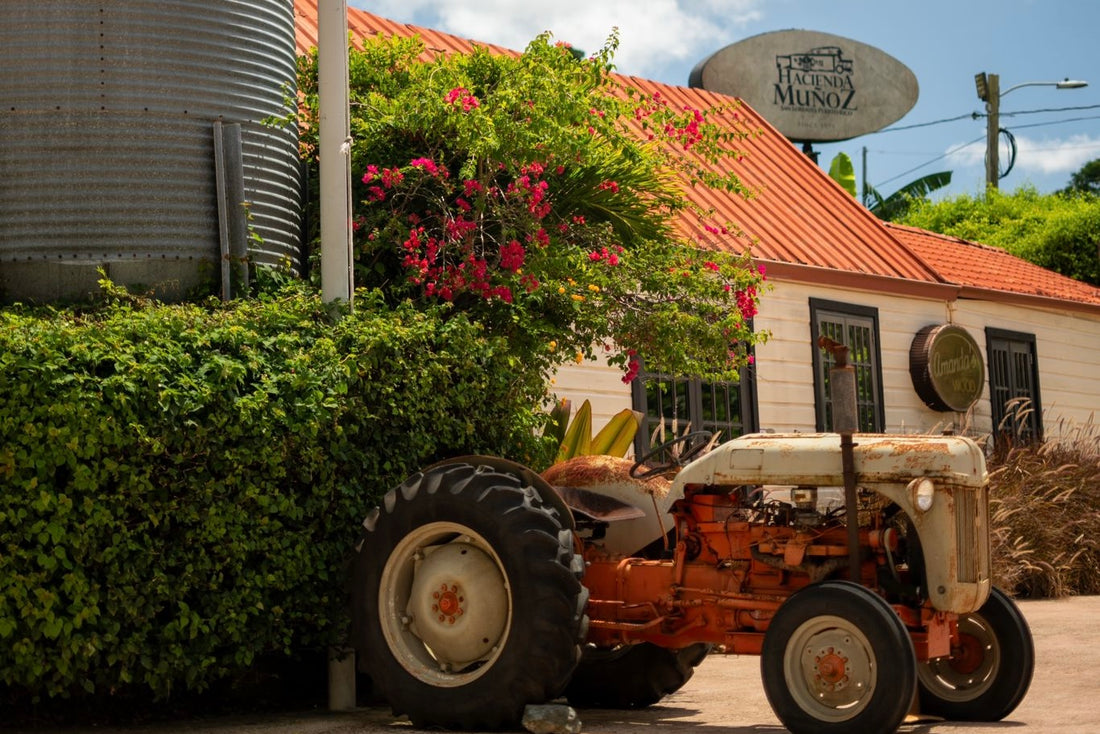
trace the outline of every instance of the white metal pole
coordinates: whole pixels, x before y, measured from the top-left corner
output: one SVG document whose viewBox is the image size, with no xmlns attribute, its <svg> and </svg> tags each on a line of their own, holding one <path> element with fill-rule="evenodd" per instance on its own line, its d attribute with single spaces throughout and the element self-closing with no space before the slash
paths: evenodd
<svg viewBox="0 0 1100 734">
<path fill-rule="evenodd" d="M 318 0 L 318 61 L 321 263 L 322 298 L 324 302 L 342 301 L 352 305 L 353 282 L 351 229 L 350 136 L 347 10 L 346 0 Z M 355 652 L 342 648 L 332 648 L 328 656 L 328 709 L 335 711 L 353 709 L 356 703 Z"/>
<path fill-rule="evenodd" d="M 349 109 L 347 0 L 318 0 L 318 63 L 321 264 L 322 297 L 325 302 L 340 301 L 351 303 L 353 290 L 350 184 L 350 130 Z"/>
</svg>

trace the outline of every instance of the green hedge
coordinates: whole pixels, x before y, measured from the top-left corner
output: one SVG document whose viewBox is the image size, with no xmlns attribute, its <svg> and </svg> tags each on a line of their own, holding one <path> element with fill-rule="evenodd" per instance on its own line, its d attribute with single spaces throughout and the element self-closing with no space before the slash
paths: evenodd
<svg viewBox="0 0 1100 734">
<path fill-rule="evenodd" d="M 314 295 L 285 292 L 276 298 L 222 305 L 125 305 L 92 312 L 6 310 L 0 315 L 0 688 L 19 700 L 126 692 L 163 698 L 175 690 L 197 691 L 247 667 L 262 654 L 322 646 L 340 637 L 345 628 L 343 564 L 365 512 L 389 488 L 424 464 L 449 455 L 486 451 L 536 463 L 547 456 L 536 438 L 544 381 L 463 318 L 384 308 L 368 294 L 360 298 L 356 313 L 334 323 Z"/>
</svg>

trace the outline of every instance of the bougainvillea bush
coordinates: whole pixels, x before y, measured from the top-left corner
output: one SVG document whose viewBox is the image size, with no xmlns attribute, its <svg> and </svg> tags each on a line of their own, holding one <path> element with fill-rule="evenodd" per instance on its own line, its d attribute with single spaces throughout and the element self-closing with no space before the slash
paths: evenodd
<svg viewBox="0 0 1100 734">
<path fill-rule="evenodd" d="M 486 51 L 427 59 L 419 39 L 376 39 L 350 57 L 356 282 L 383 288 L 390 302 L 407 301 L 423 307 L 440 305 L 474 320 L 507 339 L 529 369 L 540 371 L 601 352 L 632 379 L 643 355 L 649 370 L 734 380 L 757 339 L 750 327 L 763 277 L 745 258 L 714 251 L 709 241 L 682 237 L 684 220 L 711 239 L 736 240 L 732 223 L 712 221 L 707 211 L 691 211 L 682 194 L 684 185 L 704 185 L 733 196 L 746 194 L 735 173 L 737 140 L 753 131 L 739 129 L 735 109 L 677 109 L 658 95 L 647 96 L 621 84 L 611 70 L 615 38 L 591 58 L 582 59 L 544 34 L 518 55 L 493 55 Z M 303 148 L 314 161 L 317 105 L 315 57 L 302 59 L 300 83 L 304 101 Z"/>
</svg>

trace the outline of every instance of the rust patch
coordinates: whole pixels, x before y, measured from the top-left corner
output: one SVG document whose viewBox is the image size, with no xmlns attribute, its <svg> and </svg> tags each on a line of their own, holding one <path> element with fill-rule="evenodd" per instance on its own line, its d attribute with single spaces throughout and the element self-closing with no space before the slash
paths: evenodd
<svg viewBox="0 0 1100 734">
<path fill-rule="evenodd" d="M 609 485 L 626 486 L 633 488 L 636 492 L 662 497 L 667 495 L 671 486 L 671 481 L 661 476 L 654 476 L 645 480 L 636 479 L 630 476 L 630 470 L 634 464 L 633 460 L 601 455 L 577 456 L 552 466 L 543 472 L 541 476 L 552 485 L 591 489 Z"/>
</svg>

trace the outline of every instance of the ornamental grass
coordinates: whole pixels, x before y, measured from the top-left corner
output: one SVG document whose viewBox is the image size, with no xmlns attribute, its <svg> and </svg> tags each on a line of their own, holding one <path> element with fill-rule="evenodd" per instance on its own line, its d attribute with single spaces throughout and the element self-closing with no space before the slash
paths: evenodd
<svg viewBox="0 0 1100 734">
<path fill-rule="evenodd" d="M 989 456 L 993 577 L 995 584 L 1007 592 L 1024 598 L 1056 598 L 1068 596 L 1100 594 L 1100 428 L 1091 418 L 1084 424 L 1073 424 L 1061 419 L 1047 434 L 1058 437 L 1039 442 L 1006 442 Z"/>
</svg>

